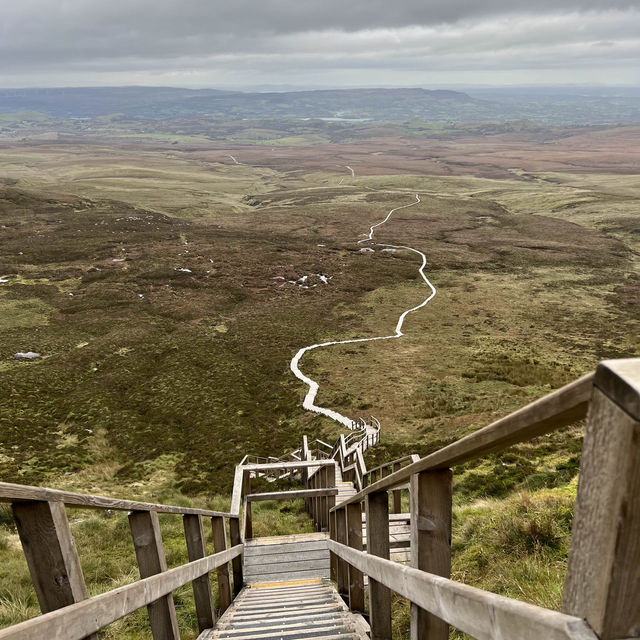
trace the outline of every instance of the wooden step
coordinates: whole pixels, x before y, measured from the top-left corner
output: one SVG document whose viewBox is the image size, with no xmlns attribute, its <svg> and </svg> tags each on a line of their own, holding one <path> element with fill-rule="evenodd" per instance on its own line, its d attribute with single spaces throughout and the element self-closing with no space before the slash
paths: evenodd
<svg viewBox="0 0 640 640">
<path fill-rule="evenodd" d="M 324 578 L 329 578 L 330 572 L 330 562 L 327 542 L 328 534 L 322 533 L 293 535 L 268 538 L 260 538 L 246 541 L 244 553 L 244 577 L 247 584 L 263 583 Z"/>
<path fill-rule="evenodd" d="M 197 640 L 339 640 L 368 640 L 368 626 L 360 616 L 350 612 L 329 581 L 299 581 L 270 584 L 260 584 L 244 588 L 218 622 L 215 628 L 206 630 L 199 636 Z"/>
</svg>

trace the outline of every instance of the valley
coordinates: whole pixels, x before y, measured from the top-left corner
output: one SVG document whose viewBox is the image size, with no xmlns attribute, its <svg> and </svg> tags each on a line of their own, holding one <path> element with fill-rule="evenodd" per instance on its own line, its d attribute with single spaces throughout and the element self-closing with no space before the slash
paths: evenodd
<svg viewBox="0 0 640 640">
<path fill-rule="evenodd" d="M 125 489 L 137 497 L 221 508 L 227 503 L 235 465 L 246 452 L 277 456 L 297 446 L 304 433 L 332 442 L 341 431 L 335 422 L 302 408 L 307 387 L 291 373 L 290 361 L 303 346 L 332 342 L 332 347 L 306 352 L 301 370 L 319 385 L 316 403 L 350 418 L 374 414 L 382 424 L 381 443 L 366 453 L 370 465 L 409 453 L 425 455 L 593 369 L 600 359 L 638 355 L 640 348 L 639 127 L 509 127 L 493 133 L 476 125 L 451 125 L 444 131 L 414 122 L 291 125 L 280 123 L 276 139 L 255 133 L 256 122 L 238 121 L 221 139 L 181 138 L 166 120 L 144 133 L 112 120 L 91 131 L 60 132 L 40 123 L 1 135 L 0 146 L 0 474 L 5 481 L 116 495 Z M 558 605 L 581 445 L 580 424 L 455 471 L 454 578 L 551 607 Z M 125 547 L 102 563 L 83 557 L 94 592 L 128 581 Z M 0 578 L 23 574 L 8 514 L 1 511 Z M 3 626 L 34 610 L 25 586 L 0 593 Z M 279 512 L 265 504 L 262 532 L 307 526 L 299 508 Z M 424 308 L 425 283 L 418 272 L 420 256 L 388 245 L 409 247 L 426 257 L 426 273 L 438 295 Z M 72 523 L 80 540 L 97 537 L 97 515 Z M 399 340 L 362 340 L 393 334 L 401 312 L 411 308 Z M 171 564 L 184 555 L 174 531 L 167 538 Z M 25 363 L 12 357 L 21 351 L 36 351 L 42 358 Z M 374 243 L 357 243 L 391 211 L 388 221 L 375 228 Z M 107 524 L 115 540 L 124 525 L 116 517 Z M 487 523 L 498 529 L 490 540 Z"/>
</svg>

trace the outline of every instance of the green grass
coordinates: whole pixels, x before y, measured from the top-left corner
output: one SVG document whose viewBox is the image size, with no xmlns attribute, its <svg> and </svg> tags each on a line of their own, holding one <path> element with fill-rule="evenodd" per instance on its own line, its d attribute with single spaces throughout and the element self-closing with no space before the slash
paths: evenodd
<svg viewBox="0 0 640 640">
<path fill-rule="evenodd" d="M 290 159 L 259 167 L 231 166 L 224 150 L 198 147 L 192 153 L 163 149 L 61 144 L 3 149 L 0 168 L 6 179 L 0 189 L 0 275 L 10 281 L 0 284 L 0 474 L 3 480 L 157 501 L 226 509 L 235 463 L 246 453 L 276 456 L 299 446 L 303 433 L 329 441 L 338 434 L 333 424 L 300 408 L 305 389 L 289 372 L 289 360 L 301 346 L 325 340 L 391 333 L 400 311 L 420 302 L 425 295 L 413 253 L 359 253 L 354 242 L 392 207 L 412 200 L 417 189 L 424 203 L 401 212 L 376 236 L 380 241 L 415 246 L 428 254 L 427 271 L 439 293 L 426 308 L 407 318 L 402 340 L 339 346 L 305 355 L 301 368 L 321 384 L 318 402 L 353 416 L 374 414 L 383 421 L 382 443 L 366 455 L 370 466 L 410 453 L 426 454 L 481 427 L 593 369 L 600 359 L 640 353 L 640 281 L 637 258 L 636 191 L 633 177 L 559 174 L 517 175 L 510 180 L 412 175 L 345 176 L 330 171 L 351 161 L 342 157 L 295 173 Z M 546 606 L 558 607 L 581 442 L 580 424 L 455 470 L 454 572 L 457 579 Z M 73 527 L 92 594 L 136 579 L 125 517 L 73 512 Z M 38 612 L 11 520 L 4 511 L 0 521 L 0 622 L 6 625 Z M 254 527 L 259 536 L 310 530 L 300 504 L 267 503 L 254 506 Z M 163 534 L 171 564 L 181 562 L 185 551 L 180 519 L 163 518 Z M 110 637 L 145 637 L 145 615 L 143 611 L 112 627 Z M 330 284 L 307 291 L 286 282 L 314 272 L 331 275 Z M 188 588 L 176 595 L 181 624 L 193 626 L 193 609 Z M 399 599 L 394 604 L 396 633 L 406 632 L 407 610 Z M 41 362 L 16 362 L 11 355 L 30 349 L 44 354 Z"/>
</svg>

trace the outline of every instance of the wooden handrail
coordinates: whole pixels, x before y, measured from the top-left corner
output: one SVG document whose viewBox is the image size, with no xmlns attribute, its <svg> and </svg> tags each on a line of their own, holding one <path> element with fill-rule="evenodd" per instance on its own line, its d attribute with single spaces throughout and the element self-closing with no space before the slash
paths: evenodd
<svg viewBox="0 0 640 640">
<path fill-rule="evenodd" d="M 386 468 L 391 467 L 396 464 L 401 464 L 410 460 L 414 461 L 413 460 L 413 455 L 407 455 L 389 462 L 384 463 L 366 471 L 367 475 L 374 473 Z"/>
<path fill-rule="evenodd" d="M 598 640 L 597 636 L 582 619 L 546 609 L 469 586 L 360 551 L 330 539 L 327 543 L 331 552 L 374 580 L 478 640 L 494 640 L 498 638 L 516 638 L 520 640 Z"/>
<path fill-rule="evenodd" d="M 344 501 L 340 506 L 361 501 L 367 494 L 392 488 L 409 480 L 412 475 L 424 471 L 451 467 L 474 459 L 481 456 L 536 437 L 570 424 L 585 417 L 594 379 L 594 373 L 590 373 L 550 394 L 483 428 L 367 486 L 354 496 Z"/>
<path fill-rule="evenodd" d="M 334 488 L 322 488 L 318 489 L 313 489 L 297 490 L 274 492 L 267 492 L 255 494 L 250 494 L 245 497 L 248 502 L 253 502 L 275 500 L 289 500 L 301 498 L 311 498 L 327 496 L 334 496 L 338 494 L 338 489 Z"/>
<path fill-rule="evenodd" d="M 243 545 L 240 544 L 223 551 L 163 572 L 141 580 L 23 622 L 0 631 L 0 640 L 32 640 L 36 638 L 46 638 L 50 640 L 80 640 L 123 617 L 169 594 L 188 583 L 222 566 L 243 553 Z"/>
<path fill-rule="evenodd" d="M 55 502 L 61 502 L 70 507 L 132 511 L 154 511 L 158 513 L 188 515 L 198 515 L 206 517 L 231 517 L 233 513 L 228 513 L 201 509 L 118 499 L 109 497 L 75 493 L 71 492 L 39 487 L 0 482 L 0 502 L 30 502 L 34 501 Z"/>
</svg>

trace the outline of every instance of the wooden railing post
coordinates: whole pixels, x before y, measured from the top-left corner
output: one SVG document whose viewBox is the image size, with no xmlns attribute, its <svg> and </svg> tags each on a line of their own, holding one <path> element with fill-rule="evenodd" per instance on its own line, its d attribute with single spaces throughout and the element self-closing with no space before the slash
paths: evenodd
<svg viewBox="0 0 640 640">
<path fill-rule="evenodd" d="M 348 546 L 359 551 L 363 550 L 362 533 L 362 503 L 358 502 L 347 505 L 346 509 L 347 527 L 347 542 Z M 348 564 L 348 576 L 349 606 L 352 611 L 364 612 L 364 578 L 361 571 Z"/>
<path fill-rule="evenodd" d="M 334 466 L 327 467 L 327 478 L 326 487 L 331 489 L 335 488 L 336 484 L 336 479 L 335 463 Z M 327 527 L 329 527 L 329 516 L 331 509 L 335 506 L 336 500 L 336 496 L 327 496 L 326 501 Z"/>
<path fill-rule="evenodd" d="M 206 629 L 212 628 L 215 624 L 215 613 L 213 608 L 210 582 L 208 573 L 192 581 L 193 592 L 199 631 L 202 632 Z M 207 555 L 202 517 L 198 515 L 183 515 L 183 522 L 189 562 L 202 558 Z"/>
<path fill-rule="evenodd" d="M 320 531 L 328 531 L 329 526 L 328 521 L 328 512 L 327 507 L 328 503 L 327 496 L 320 496 Z M 328 480 L 328 467 L 324 466 L 318 472 L 320 484 L 320 488 L 326 488 Z"/>
<path fill-rule="evenodd" d="M 230 605 L 232 600 L 231 587 L 228 563 L 217 568 L 218 597 L 220 613 L 222 614 Z M 225 518 L 221 516 L 211 518 L 212 526 L 212 533 L 214 549 L 215 554 L 221 552 L 227 549 L 227 542 L 225 526 Z"/>
<path fill-rule="evenodd" d="M 393 513 L 397 514 L 402 513 L 402 493 L 401 489 L 396 489 L 392 491 Z M 392 471 L 394 472 L 399 470 L 403 466 L 399 462 L 393 464 Z"/>
<path fill-rule="evenodd" d="M 88 595 L 79 559 L 63 502 L 33 501 L 31 502 L 17 502 L 12 504 L 13 514 L 41 611 L 45 613 L 85 600 Z M 98 635 L 91 635 L 90 638 L 96 639 Z"/>
<path fill-rule="evenodd" d="M 137 560 L 141 578 L 146 578 L 167 570 L 166 560 L 162 541 L 157 513 L 153 511 L 134 511 L 129 514 L 129 521 Z M 172 594 L 168 594 L 153 602 L 147 606 L 152 635 L 155 640 L 179 640 L 179 634 L 174 603 Z"/>
<path fill-rule="evenodd" d="M 331 540 L 337 541 L 337 520 L 336 511 L 329 513 L 329 519 L 330 525 L 329 536 Z M 338 565 L 338 559 L 336 555 L 332 552 L 330 552 L 330 576 L 331 580 L 337 583 L 338 577 L 337 569 Z"/>
<path fill-rule="evenodd" d="M 337 581 L 338 593 L 342 596 L 345 601 L 348 597 L 348 567 L 346 562 L 342 558 L 337 558 Z M 347 545 L 347 533 L 346 508 L 339 508 L 335 510 L 336 518 L 336 541 L 341 544 Z"/>
<path fill-rule="evenodd" d="M 312 503 L 314 528 L 318 531 L 320 526 L 319 499 L 317 496 L 312 499 Z M 319 488 L 319 472 L 317 469 L 312 478 L 312 488 Z"/>
<path fill-rule="evenodd" d="M 435 575 L 449 578 L 451 570 L 452 485 L 452 473 L 449 469 L 424 472 L 412 475 L 410 482 L 411 544 L 411 566 Z M 414 604 L 411 604 L 411 640 L 447 640 L 449 636 L 449 627 L 444 621 Z"/>
<path fill-rule="evenodd" d="M 366 515 L 367 553 L 389 559 L 389 514 L 388 495 L 387 491 L 379 491 L 366 494 Z M 391 640 L 391 597 L 390 590 L 382 584 L 369 577 L 369 597 L 371 640 Z"/>
<path fill-rule="evenodd" d="M 579 482 L 564 598 L 564 610 L 569 614 L 585 618 L 601 640 L 640 637 L 640 359 L 601 362 L 596 371 L 587 422 L 580 468 Z"/>
<path fill-rule="evenodd" d="M 233 588 L 234 596 L 237 596 L 243 588 L 242 554 L 232 560 Z M 242 543 L 242 539 L 240 529 L 240 522 L 238 517 L 229 517 L 230 542 L 232 547 Z"/>
<path fill-rule="evenodd" d="M 245 499 L 243 504 L 244 540 L 253 538 L 252 519 L 252 510 L 251 503 Z M 246 471 L 244 472 L 242 484 L 242 496 L 245 497 L 251 493 L 251 481 L 250 472 Z"/>
</svg>

